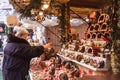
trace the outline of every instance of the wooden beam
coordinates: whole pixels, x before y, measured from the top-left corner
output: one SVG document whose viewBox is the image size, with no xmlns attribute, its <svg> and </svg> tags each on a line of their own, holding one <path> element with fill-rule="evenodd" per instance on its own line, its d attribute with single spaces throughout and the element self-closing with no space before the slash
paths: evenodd
<svg viewBox="0 0 120 80">
<path fill-rule="evenodd" d="M 70 6 L 77 7 L 81 7 L 90 8 L 94 8 L 98 9 L 102 7 L 107 4 L 110 4 L 111 3 L 110 0 L 70 0 L 70 3 L 69 1 Z"/>
</svg>

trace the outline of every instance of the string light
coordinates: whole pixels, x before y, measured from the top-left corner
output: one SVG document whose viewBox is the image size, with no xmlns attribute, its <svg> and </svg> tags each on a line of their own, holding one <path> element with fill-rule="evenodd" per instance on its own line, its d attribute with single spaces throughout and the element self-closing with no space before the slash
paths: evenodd
<svg viewBox="0 0 120 80">
<path fill-rule="evenodd" d="M 44 10 L 47 10 L 49 8 L 50 2 L 52 0 L 43 0 L 42 3 L 41 9 L 39 10 L 33 9 L 31 10 L 31 14 L 34 16 L 35 20 L 40 21 L 38 22 L 43 21 L 45 20 L 44 15 Z M 41 12 L 41 10 L 42 10 L 42 11 Z"/>
<path fill-rule="evenodd" d="M 43 7 L 43 9 L 48 9 L 49 5 L 50 4 L 44 4 Z"/>
<path fill-rule="evenodd" d="M 21 13 L 22 17 L 25 16 L 33 18 L 31 19 L 34 20 L 39 21 L 37 20 L 41 21 L 45 19 L 44 17 L 46 16 L 43 16 L 47 14 L 43 14 L 49 11 L 48 9 L 50 6 L 51 0 L 44 0 L 38 1 L 36 2 L 40 2 L 39 3 L 35 3 L 37 4 L 35 5 L 31 3 L 35 1 L 33 0 L 10 0 L 10 3 L 14 4 L 15 9 L 19 12 Z M 59 1 L 59 2 L 64 1 L 62 2 L 67 2 L 70 0 L 56 0 L 56 2 Z M 55 11 L 57 12 L 57 10 L 55 10 L 54 12 L 56 15 L 57 13 L 55 13 Z M 47 17 L 50 19 L 51 19 L 51 16 Z M 31 8 L 29 8 L 30 5 Z M 43 12 L 41 12 L 42 9 Z M 20 12 L 23 11 L 23 13 Z M 40 5 L 38 4 L 40 3 Z"/>
<path fill-rule="evenodd" d="M 39 14 L 41 16 L 43 16 L 44 15 L 42 11 L 40 11 Z"/>
</svg>

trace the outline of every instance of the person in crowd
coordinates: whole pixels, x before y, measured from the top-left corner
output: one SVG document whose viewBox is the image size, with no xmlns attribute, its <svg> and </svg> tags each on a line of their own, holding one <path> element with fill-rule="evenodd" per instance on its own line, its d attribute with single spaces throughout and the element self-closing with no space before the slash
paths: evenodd
<svg viewBox="0 0 120 80">
<path fill-rule="evenodd" d="M 98 11 L 93 11 L 88 15 L 90 24 L 93 24 L 97 23 L 99 16 L 100 16 L 100 12 Z"/>
<path fill-rule="evenodd" d="M 2 68 L 3 80 L 29 80 L 27 79 L 29 75 L 30 60 L 35 57 L 39 57 L 42 54 L 44 54 L 44 49 L 46 49 L 51 47 L 51 43 L 48 43 L 42 46 L 30 46 L 26 39 L 29 33 L 25 28 L 21 27 L 20 27 L 16 29 L 12 29 L 14 30 L 14 33 L 10 33 L 8 34 L 8 38 L 7 43 L 4 49 L 4 55 L 3 64 Z"/>
</svg>

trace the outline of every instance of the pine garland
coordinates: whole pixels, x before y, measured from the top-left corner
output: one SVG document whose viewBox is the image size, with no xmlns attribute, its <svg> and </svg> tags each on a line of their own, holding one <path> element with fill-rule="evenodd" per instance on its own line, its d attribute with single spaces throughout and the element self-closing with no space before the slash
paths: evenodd
<svg viewBox="0 0 120 80">
<path fill-rule="evenodd" d="M 120 56 L 120 26 L 118 25 L 119 21 L 118 18 L 120 15 L 117 14 L 120 14 L 118 2 L 118 0 L 111 0 L 112 2 L 112 6 L 110 6 L 109 10 L 108 10 L 111 17 L 111 27 L 113 30 L 113 32 L 111 33 L 113 45 L 113 50 L 114 50 L 111 55 L 111 62 L 112 70 L 114 74 L 120 74 L 120 58 L 119 60 Z"/>
<path fill-rule="evenodd" d="M 57 16 L 58 16 L 58 18 L 60 21 L 60 25 L 62 30 L 61 33 L 61 43 L 64 44 L 67 42 L 67 40 L 66 42 L 68 35 L 69 37 L 69 33 L 65 30 L 69 29 L 67 28 L 69 24 L 67 24 L 68 20 L 66 17 L 66 8 L 65 3 L 58 2 L 60 1 L 58 0 L 51 0 L 49 9 L 45 10 L 44 11 L 45 14 L 51 14 L 49 15 L 53 14 Z M 9 0 L 10 2 L 18 13 L 20 13 L 21 17 L 20 15 L 20 18 L 29 18 L 27 17 L 31 18 L 34 16 L 31 14 L 31 10 L 33 9 L 37 9 L 35 10 L 39 11 L 41 10 L 41 6 L 43 5 L 42 1 L 44 0 L 30 0 L 30 3 L 29 1 L 27 5 L 23 4 L 25 3 L 19 3 L 15 1 L 17 0 Z M 63 0 L 63 1 L 67 2 L 69 0 L 65 1 L 67 0 Z M 67 37 L 66 35 L 67 33 Z"/>
</svg>

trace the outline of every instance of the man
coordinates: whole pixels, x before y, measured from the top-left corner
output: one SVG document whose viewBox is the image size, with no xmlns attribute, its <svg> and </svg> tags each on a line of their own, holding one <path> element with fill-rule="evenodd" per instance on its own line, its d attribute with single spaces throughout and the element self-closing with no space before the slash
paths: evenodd
<svg viewBox="0 0 120 80">
<path fill-rule="evenodd" d="M 40 55 L 44 53 L 44 49 L 46 48 L 50 48 L 50 43 L 47 44 L 43 46 L 30 46 L 26 39 L 29 33 L 25 28 L 21 27 L 16 27 L 16 29 L 14 29 L 14 34 L 11 34 L 11 32 L 8 36 L 8 40 L 6 45 L 4 49 L 4 57 L 2 70 L 3 74 L 3 80 L 27 80 L 26 77 L 27 79 L 30 64 L 30 60 L 35 57 L 39 57 Z"/>
</svg>

